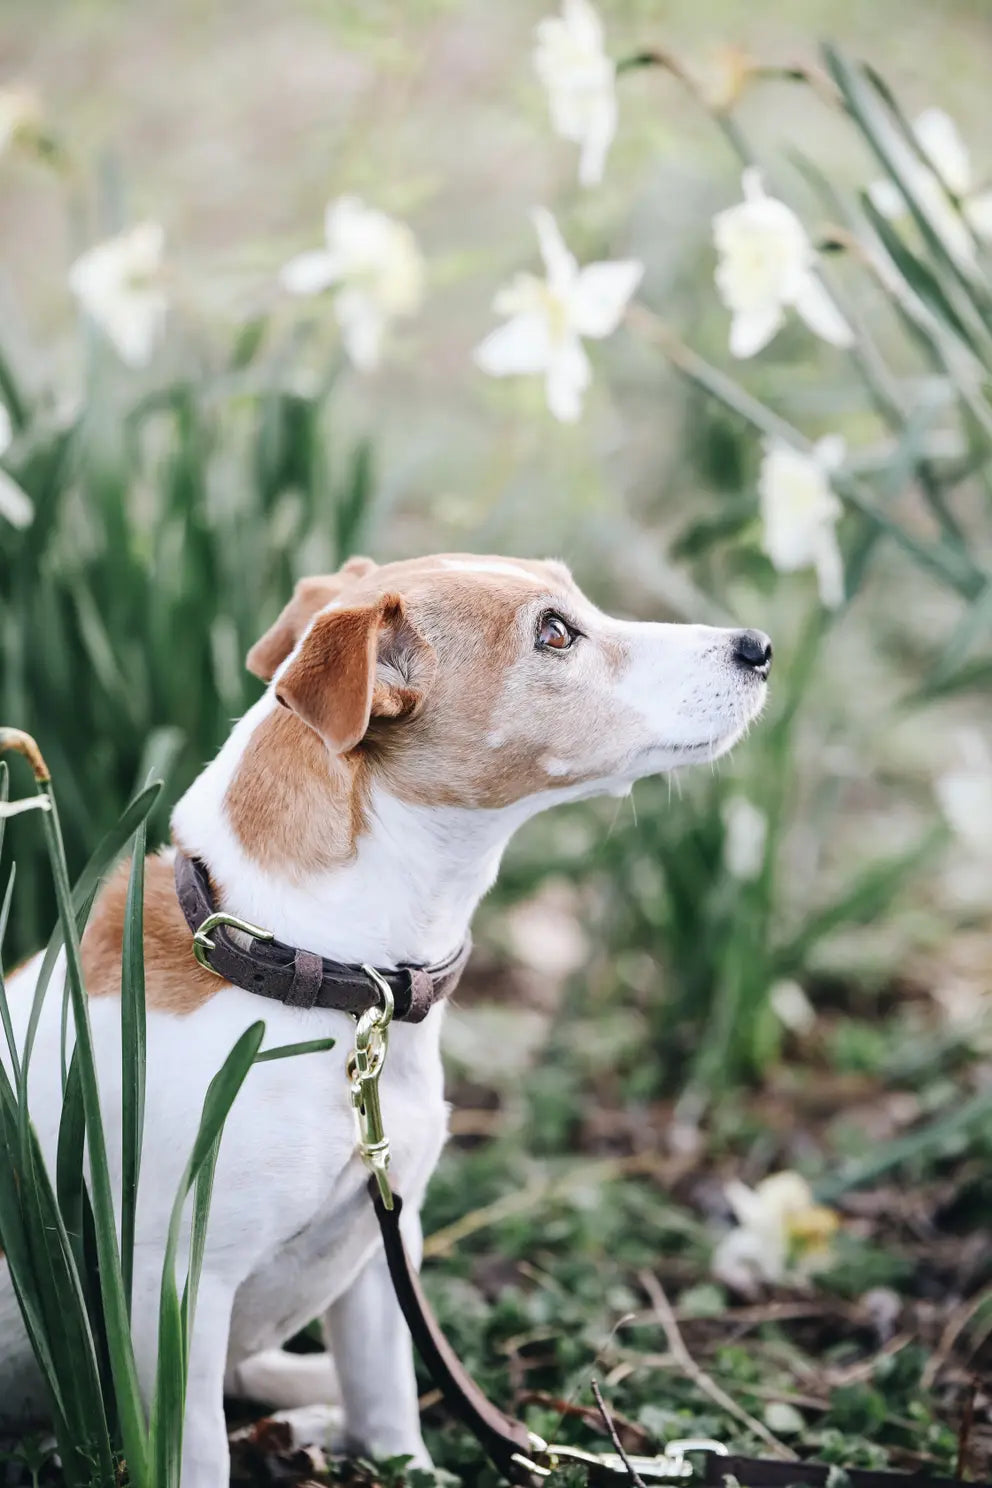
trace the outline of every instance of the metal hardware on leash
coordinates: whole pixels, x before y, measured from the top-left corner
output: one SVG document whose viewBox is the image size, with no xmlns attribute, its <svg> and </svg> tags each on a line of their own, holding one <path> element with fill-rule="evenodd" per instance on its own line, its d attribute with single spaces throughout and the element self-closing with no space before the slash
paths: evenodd
<svg viewBox="0 0 992 1488">
<path fill-rule="evenodd" d="M 362 970 L 382 997 L 382 1005 L 369 1008 L 359 1017 L 356 1027 L 354 1048 L 348 1059 L 347 1072 L 351 1087 L 351 1099 L 358 1131 L 357 1150 L 364 1163 L 374 1177 L 384 1206 L 390 1211 L 394 1207 L 388 1172 L 390 1156 L 389 1140 L 384 1131 L 379 1092 L 379 1079 L 385 1060 L 388 1044 L 388 1029 L 393 1016 L 394 998 L 388 983 L 374 968 L 363 964 Z"/>
<path fill-rule="evenodd" d="M 259 941 L 272 941 L 274 937 L 273 932 L 257 926 L 227 913 L 215 912 L 205 918 L 193 936 L 193 953 L 200 965 L 215 975 L 222 976 L 209 962 L 207 954 L 215 949 L 214 943 L 209 937 L 209 932 L 221 925 L 225 925 L 244 933 Z"/>
<path fill-rule="evenodd" d="M 542 1479 L 550 1477 L 559 1468 L 572 1464 L 614 1473 L 629 1479 L 630 1467 L 644 1480 L 669 1482 L 693 1477 L 694 1468 L 686 1455 L 691 1452 L 703 1451 L 722 1456 L 728 1455 L 728 1448 L 723 1443 L 710 1439 L 677 1439 L 666 1444 L 661 1454 L 653 1457 L 629 1455 L 626 1461 L 616 1452 L 597 1453 L 570 1446 L 549 1445 L 534 1433 L 530 1433 L 534 1459 L 526 1457 L 523 1453 L 515 1453 L 512 1459 L 527 1471 Z"/>
</svg>

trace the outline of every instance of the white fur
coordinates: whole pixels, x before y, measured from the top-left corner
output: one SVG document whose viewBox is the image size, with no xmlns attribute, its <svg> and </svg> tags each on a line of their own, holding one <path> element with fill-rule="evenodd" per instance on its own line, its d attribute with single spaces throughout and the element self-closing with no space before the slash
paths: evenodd
<svg viewBox="0 0 992 1488">
<path fill-rule="evenodd" d="M 273 1351 L 310 1318 L 322 1313 L 339 1378 L 346 1440 L 381 1453 L 409 1453 L 425 1464 L 410 1346 L 390 1285 L 355 1145 L 345 1068 L 354 1025 L 343 1013 L 295 1010 L 223 985 L 188 1017 L 149 1009 L 146 1129 L 137 1225 L 134 1324 L 142 1386 L 149 1390 L 155 1369 L 157 1292 L 168 1213 L 194 1134 L 207 1084 L 243 1029 L 263 1018 L 267 1047 L 330 1034 L 338 1040 L 333 1052 L 259 1065 L 251 1071 L 225 1131 L 218 1164 L 193 1345 L 182 1488 L 222 1488 L 228 1478 L 228 1450 L 221 1406 L 223 1385 L 271 1397 L 270 1404 L 296 1407 L 327 1398 L 332 1389 L 330 1364 L 301 1364 Z M 693 627 L 626 625 L 601 618 L 627 649 L 624 674 L 590 673 L 589 688 L 607 688 L 616 719 L 615 738 L 581 740 L 582 760 L 544 759 L 547 772 L 595 773 L 584 785 L 551 788 L 499 810 L 410 806 L 375 788 L 354 859 L 339 867 L 293 883 L 248 858 L 225 817 L 224 796 L 252 733 L 276 704 L 272 688 L 234 727 L 231 736 L 175 809 L 177 839 L 207 862 L 227 910 L 272 930 L 282 940 L 342 961 L 384 964 L 442 959 L 462 942 L 478 901 L 495 879 L 504 847 L 520 823 L 550 804 L 604 791 L 624 791 L 632 779 L 689 758 L 713 757 L 737 738 L 762 701 L 764 689 L 732 667 L 728 633 Z M 394 1026 L 382 1085 L 383 1109 L 411 1252 L 420 1258 L 419 1207 L 447 1130 L 439 1043 L 444 1012 L 439 1007 L 420 1026 Z M 5 1270 L 0 1266 L 0 1421 L 20 1420 L 43 1409 L 43 1396 Z M 54 1162 L 60 1107 L 58 1043 L 61 978 L 55 977 L 43 1012 L 31 1074 L 31 1105 L 48 1162 Z M 90 1005 L 115 1187 L 120 1187 L 120 1014 L 117 999 L 99 998 Z M 18 1034 L 22 1038 L 38 966 L 37 959 L 10 981 Z M 447 561 L 449 567 L 533 576 L 506 564 Z M 527 713 L 520 680 L 507 679 L 515 703 Z M 487 725 L 478 746 L 498 747 Z"/>
</svg>

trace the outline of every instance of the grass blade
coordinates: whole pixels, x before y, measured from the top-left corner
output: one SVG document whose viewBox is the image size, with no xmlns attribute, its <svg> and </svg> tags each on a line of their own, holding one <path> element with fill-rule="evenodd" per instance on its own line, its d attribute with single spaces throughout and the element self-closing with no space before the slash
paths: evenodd
<svg viewBox="0 0 992 1488">
<path fill-rule="evenodd" d="M 121 1265 L 128 1316 L 131 1310 L 137 1191 L 140 1168 L 145 1106 L 146 1044 L 146 1021 L 143 943 L 144 869 L 148 824 L 143 820 L 136 831 L 127 896 L 122 954 L 121 1000 L 122 1052 L 122 1186 L 121 1209 Z"/>
</svg>

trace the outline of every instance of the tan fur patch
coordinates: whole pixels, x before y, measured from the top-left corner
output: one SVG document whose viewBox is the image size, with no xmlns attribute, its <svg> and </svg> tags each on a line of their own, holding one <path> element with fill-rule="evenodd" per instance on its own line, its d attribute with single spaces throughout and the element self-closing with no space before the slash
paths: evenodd
<svg viewBox="0 0 992 1488">
<path fill-rule="evenodd" d="M 320 737 L 294 713 L 280 707 L 266 718 L 253 733 L 224 799 L 227 817 L 242 846 L 259 864 L 278 869 L 297 881 L 346 861 L 352 854 L 364 821 L 364 806 L 368 781 L 364 758 L 358 753 L 336 758 L 331 755 Z"/>
<path fill-rule="evenodd" d="M 176 1014 L 188 1014 L 228 983 L 201 967 L 194 958 L 189 930 L 176 897 L 172 862 L 159 855 L 146 858 L 144 904 L 144 951 L 147 1006 Z M 82 941 L 82 965 L 89 996 L 120 995 L 123 932 L 130 863 L 125 861 L 107 881 L 94 904 Z"/>
</svg>

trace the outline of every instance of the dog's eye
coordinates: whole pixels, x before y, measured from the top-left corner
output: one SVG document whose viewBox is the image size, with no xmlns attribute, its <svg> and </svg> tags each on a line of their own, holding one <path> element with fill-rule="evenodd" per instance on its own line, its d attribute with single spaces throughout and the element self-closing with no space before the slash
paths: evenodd
<svg viewBox="0 0 992 1488">
<path fill-rule="evenodd" d="M 542 616 L 537 632 L 536 643 L 537 649 L 567 650 L 573 643 L 577 635 L 563 618 L 552 611 Z"/>
</svg>

